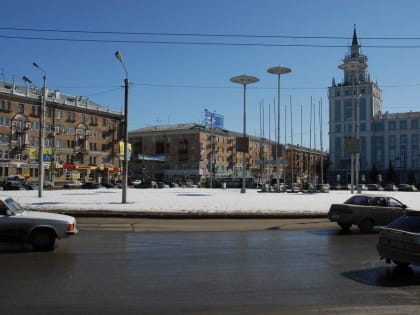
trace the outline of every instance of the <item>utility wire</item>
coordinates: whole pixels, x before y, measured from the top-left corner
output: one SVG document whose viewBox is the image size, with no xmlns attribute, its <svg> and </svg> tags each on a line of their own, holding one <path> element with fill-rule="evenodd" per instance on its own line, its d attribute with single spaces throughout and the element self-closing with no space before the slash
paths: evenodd
<svg viewBox="0 0 420 315">
<path fill-rule="evenodd" d="M 175 45 L 190 45 L 223 46 L 249 46 L 272 47 L 298 47 L 321 48 L 348 48 L 348 45 L 333 45 L 311 44 L 283 44 L 261 43 L 244 43 L 222 42 L 203 42 L 181 41 L 158 41 L 136 40 L 121 40 L 99 39 L 62 38 L 42 37 L 16 36 L 10 36 L 0 35 L 0 38 L 9 39 L 35 40 L 50 41 L 75 42 L 117 43 L 136 44 L 152 44 Z M 364 48 L 397 49 L 419 49 L 420 45 L 363 45 Z"/>
<path fill-rule="evenodd" d="M 284 35 L 273 35 L 229 34 L 194 33 L 179 33 L 157 32 L 139 32 L 117 31 L 103 31 L 81 30 L 72 30 L 49 28 L 50 29 L 27 28 L 5 27 L 0 27 L 0 30 L 12 31 L 39 32 L 64 33 L 94 34 L 113 35 L 136 35 L 159 36 L 179 36 L 202 37 L 227 37 L 250 38 L 275 38 L 298 39 L 330 39 L 334 40 L 351 39 L 351 37 L 345 36 L 316 36 Z M 420 40 L 420 37 L 357 37 L 362 40 Z"/>
</svg>

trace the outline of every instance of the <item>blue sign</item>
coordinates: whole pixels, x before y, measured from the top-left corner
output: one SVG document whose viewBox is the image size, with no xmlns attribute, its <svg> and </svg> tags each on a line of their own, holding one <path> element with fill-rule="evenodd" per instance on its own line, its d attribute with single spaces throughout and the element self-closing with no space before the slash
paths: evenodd
<svg viewBox="0 0 420 315">
<path fill-rule="evenodd" d="M 211 112 L 207 110 L 205 110 L 204 115 L 204 125 L 210 128 L 221 129 L 225 128 L 224 127 L 224 116 L 214 113 Z"/>
</svg>

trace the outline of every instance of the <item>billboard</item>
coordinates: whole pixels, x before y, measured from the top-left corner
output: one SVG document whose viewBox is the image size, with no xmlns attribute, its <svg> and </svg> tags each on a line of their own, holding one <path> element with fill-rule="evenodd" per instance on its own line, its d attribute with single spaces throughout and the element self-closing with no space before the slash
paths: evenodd
<svg viewBox="0 0 420 315">
<path fill-rule="evenodd" d="M 211 112 L 206 109 L 204 113 L 204 124 L 205 126 L 211 128 L 213 125 L 213 128 L 218 129 L 223 129 L 224 127 L 224 117 L 221 115 L 214 113 Z"/>
</svg>

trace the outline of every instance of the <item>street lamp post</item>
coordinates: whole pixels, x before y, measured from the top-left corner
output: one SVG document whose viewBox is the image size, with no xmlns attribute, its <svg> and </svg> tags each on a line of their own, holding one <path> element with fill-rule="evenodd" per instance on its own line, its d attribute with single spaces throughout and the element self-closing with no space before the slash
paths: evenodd
<svg viewBox="0 0 420 315">
<path fill-rule="evenodd" d="M 125 82 L 124 112 L 124 127 L 123 131 L 124 141 L 124 152 L 122 184 L 122 203 L 127 203 L 127 197 L 128 175 L 128 90 L 129 86 L 128 73 L 127 68 L 119 51 L 118 50 L 115 54 L 116 59 L 121 63 L 124 69 L 125 75 L 124 84 Z"/>
<path fill-rule="evenodd" d="M 279 165 L 278 148 L 280 145 L 280 77 L 282 74 L 286 74 L 291 72 L 291 68 L 277 66 L 275 67 L 269 68 L 267 71 L 272 74 L 276 74 L 278 78 L 278 83 L 277 112 L 278 117 L 277 120 L 277 142 L 275 150 L 276 170 L 276 190 L 280 192 L 280 182 Z"/>
<path fill-rule="evenodd" d="M 45 141 L 44 136 L 45 124 L 44 119 L 45 121 L 45 112 L 47 96 L 48 95 L 47 88 L 47 78 L 46 73 L 37 63 L 33 62 L 32 65 L 43 73 L 43 92 L 41 97 L 41 101 L 39 117 L 39 135 L 38 158 L 39 162 L 38 187 L 38 197 L 41 198 L 43 193 L 44 177 L 44 164 L 43 158 L 44 158 L 43 154 Z M 24 75 L 23 80 L 29 83 L 33 83 Z"/>
<path fill-rule="evenodd" d="M 259 80 L 257 77 L 244 75 L 239 75 L 241 76 L 232 77 L 230 80 L 231 82 L 243 85 L 244 89 L 243 95 L 243 137 L 245 140 L 246 136 L 246 85 L 258 82 Z M 244 149 L 243 151 L 243 165 L 242 184 L 241 193 L 245 193 L 246 191 L 246 153 Z"/>
</svg>

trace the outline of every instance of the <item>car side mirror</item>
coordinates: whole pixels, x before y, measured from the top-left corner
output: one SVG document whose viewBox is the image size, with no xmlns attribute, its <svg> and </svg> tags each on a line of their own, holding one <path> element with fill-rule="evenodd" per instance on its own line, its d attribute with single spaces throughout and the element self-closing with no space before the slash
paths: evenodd
<svg viewBox="0 0 420 315">
<path fill-rule="evenodd" d="M 402 206 L 403 209 L 406 209 L 407 207 L 406 203 L 405 205 L 404 203 Z"/>
<path fill-rule="evenodd" d="M 13 212 L 12 211 L 8 209 L 7 211 L 6 209 L 6 215 L 8 216 L 12 216 L 13 214 Z"/>
</svg>

